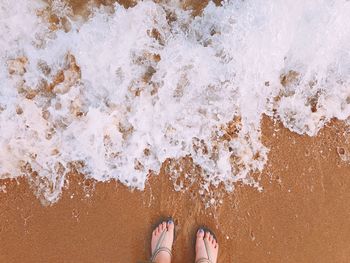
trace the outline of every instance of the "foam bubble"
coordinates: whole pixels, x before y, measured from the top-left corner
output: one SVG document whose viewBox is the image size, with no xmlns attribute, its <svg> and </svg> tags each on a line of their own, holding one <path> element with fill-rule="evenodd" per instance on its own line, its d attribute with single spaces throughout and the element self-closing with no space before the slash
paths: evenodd
<svg viewBox="0 0 350 263">
<path fill-rule="evenodd" d="M 290 130 L 301 134 L 314 135 L 333 117 L 344 120 L 350 116 L 350 22 L 347 16 L 350 11 L 350 2 L 341 0 L 283 1 L 226 1 L 219 8 L 210 2 L 201 16 L 195 17 L 175 4 L 159 4 L 144 0 L 128 10 L 116 4 L 112 13 L 97 8 L 85 23 L 66 18 L 72 12 L 58 0 L 54 1 L 53 10 L 58 17 L 65 17 L 66 26 L 52 26 L 46 20 L 47 7 L 42 2 L 18 0 L 14 3 L 0 2 L 0 61 L 0 145 L 0 173 L 3 178 L 24 175 L 35 185 L 39 196 L 52 203 L 58 199 L 66 173 L 73 165 L 81 172 L 100 181 L 115 179 L 131 187 L 143 189 L 150 171 L 158 173 L 161 165 L 167 158 L 178 159 L 190 155 L 194 164 L 202 168 L 202 189 L 223 183 L 227 190 L 232 190 L 236 181 L 258 186 L 249 174 L 262 171 L 267 160 L 268 149 L 262 144 L 260 122 L 263 114 L 278 118 Z"/>
</svg>

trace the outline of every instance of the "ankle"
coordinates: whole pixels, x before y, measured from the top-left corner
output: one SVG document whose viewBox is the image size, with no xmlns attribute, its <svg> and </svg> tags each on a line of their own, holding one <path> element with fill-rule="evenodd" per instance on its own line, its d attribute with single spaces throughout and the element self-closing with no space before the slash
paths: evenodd
<svg viewBox="0 0 350 263">
<path fill-rule="evenodd" d="M 171 259 L 170 255 L 163 253 L 159 253 L 161 254 L 158 254 L 156 258 L 154 263 L 171 263 Z"/>
</svg>

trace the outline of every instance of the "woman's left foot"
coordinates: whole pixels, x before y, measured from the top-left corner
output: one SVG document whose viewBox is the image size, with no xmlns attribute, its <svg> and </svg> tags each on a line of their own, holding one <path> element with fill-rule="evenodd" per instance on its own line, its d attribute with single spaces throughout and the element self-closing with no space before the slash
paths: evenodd
<svg viewBox="0 0 350 263">
<path fill-rule="evenodd" d="M 152 251 L 152 257 L 156 252 L 156 256 L 152 259 L 156 263 L 170 263 L 171 261 L 171 253 L 174 236 L 174 223 L 171 219 L 167 222 L 163 222 L 156 227 L 153 232 L 152 235 L 151 247 Z M 157 248 L 158 249 L 160 248 L 165 248 L 160 250 L 157 254 Z M 162 239 L 164 240 L 159 240 Z"/>
</svg>

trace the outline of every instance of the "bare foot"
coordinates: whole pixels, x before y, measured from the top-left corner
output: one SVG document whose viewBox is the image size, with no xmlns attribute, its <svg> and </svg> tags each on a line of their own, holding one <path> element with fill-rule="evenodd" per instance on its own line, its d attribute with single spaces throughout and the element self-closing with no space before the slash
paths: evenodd
<svg viewBox="0 0 350 263">
<path fill-rule="evenodd" d="M 204 230 L 203 229 L 199 229 L 197 233 L 196 244 L 196 255 L 195 262 L 211 263 L 215 263 L 217 262 L 218 250 L 219 246 L 213 235 L 209 232 L 204 232 Z M 209 258 L 209 261 L 204 260 Z"/>
<path fill-rule="evenodd" d="M 174 223 L 171 219 L 167 222 L 163 222 L 157 226 L 154 230 L 152 234 L 152 239 L 151 243 L 152 255 L 153 255 L 157 245 L 157 243 L 163 231 L 167 231 L 166 232 L 164 239 L 161 244 L 161 247 L 165 247 L 169 249 L 171 252 L 172 248 L 173 241 L 174 235 Z M 171 256 L 168 252 L 164 251 L 162 251 L 157 254 L 157 256 L 153 259 L 155 263 L 170 263 L 171 261 Z"/>
</svg>

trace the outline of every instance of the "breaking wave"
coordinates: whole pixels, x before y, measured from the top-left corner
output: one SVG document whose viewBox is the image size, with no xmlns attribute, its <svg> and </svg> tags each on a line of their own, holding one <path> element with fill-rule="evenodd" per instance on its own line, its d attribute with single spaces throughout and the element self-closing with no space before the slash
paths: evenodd
<svg viewBox="0 0 350 263">
<path fill-rule="evenodd" d="M 64 2 L 55 0 L 49 5 L 37 0 L 0 1 L 0 178 L 27 176 L 36 188 L 39 196 L 50 202 L 56 201 L 59 197 L 68 170 L 74 169 L 99 181 L 115 179 L 128 186 L 143 189 L 150 172 L 158 173 L 161 165 L 167 159 L 178 160 L 188 155 L 201 170 L 203 190 L 222 183 L 230 192 L 237 181 L 260 187 L 249 175 L 263 170 L 269 150 L 262 144 L 260 122 L 264 114 L 279 120 L 290 130 L 302 134 L 313 136 L 332 118 L 347 119 L 350 115 L 350 3 L 344 0 L 278 1 L 269 0 L 225 1 L 220 7 L 210 2 L 200 16 L 195 17 L 174 2 L 158 3 L 143 1 L 128 10 L 116 3 L 111 10 L 105 8 L 95 9 L 87 21 L 73 19 L 72 12 Z"/>
</svg>

